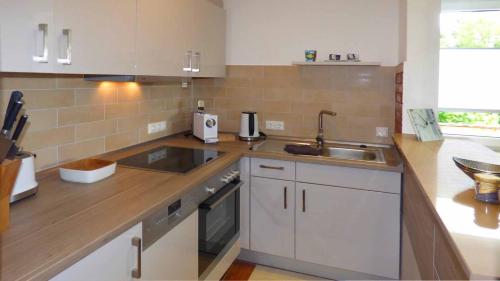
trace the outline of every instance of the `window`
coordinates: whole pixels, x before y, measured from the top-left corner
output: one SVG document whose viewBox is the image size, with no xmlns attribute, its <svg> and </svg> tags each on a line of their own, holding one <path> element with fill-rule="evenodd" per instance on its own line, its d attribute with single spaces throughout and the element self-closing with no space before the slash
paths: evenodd
<svg viewBox="0 0 500 281">
<path fill-rule="evenodd" d="M 489 11 L 457 12 L 442 12 L 441 20 L 440 84 L 439 89 L 439 120 L 444 133 L 452 134 L 500 137 L 500 11 Z"/>
</svg>

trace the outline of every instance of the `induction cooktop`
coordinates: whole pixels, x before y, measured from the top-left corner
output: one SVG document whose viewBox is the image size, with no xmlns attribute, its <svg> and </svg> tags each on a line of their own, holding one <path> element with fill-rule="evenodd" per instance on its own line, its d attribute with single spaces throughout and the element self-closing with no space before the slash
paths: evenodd
<svg viewBox="0 0 500 281">
<path fill-rule="evenodd" d="M 166 146 L 162 146 L 154 149 L 131 156 L 117 161 L 118 165 L 126 167 L 163 172 L 186 173 L 211 161 L 223 154 L 222 152 L 211 150 L 207 150 Z"/>
</svg>

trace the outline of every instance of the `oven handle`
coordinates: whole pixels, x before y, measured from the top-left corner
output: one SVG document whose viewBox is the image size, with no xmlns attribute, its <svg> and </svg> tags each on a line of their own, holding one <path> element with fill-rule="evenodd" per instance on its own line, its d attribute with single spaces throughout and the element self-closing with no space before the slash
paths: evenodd
<svg viewBox="0 0 500 281">
<path fill-rule="evenodd" d="M 242 180 L 241 182 L 240 180 L 235 186 L 230 189 L 223 195 L 217 200 L 213 203 L 209 205 L 203 204 L 201 204 L 199 208 L 203 209 L 210 210 L 214 209 L 222 203 L 226 198 L 230 196 L 240 188 L 243 184 Z"/>
</svg>

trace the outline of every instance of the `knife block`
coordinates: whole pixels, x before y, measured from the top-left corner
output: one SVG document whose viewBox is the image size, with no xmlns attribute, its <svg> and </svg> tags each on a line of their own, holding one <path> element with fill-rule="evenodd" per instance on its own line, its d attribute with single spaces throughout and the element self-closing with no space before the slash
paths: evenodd
<svg viewBox="0 0 500 281">
<path fill-rule="evenodd" d="M 18 174 L 20 169 L 21 163 L 19 159 L 14 160 L 10 160 L 6 159 L 0 165 L 0 234 L 7 228 L 9 224 L 10 206 L 10 196 L 12 192 Z"/>
</svg>

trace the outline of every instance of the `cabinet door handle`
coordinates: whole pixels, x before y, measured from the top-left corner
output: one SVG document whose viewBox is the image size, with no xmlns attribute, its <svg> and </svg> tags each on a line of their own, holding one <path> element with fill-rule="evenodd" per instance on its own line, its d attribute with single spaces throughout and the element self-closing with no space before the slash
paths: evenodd
<svg viewBox="0 0 500 281">
<path fill-rule="evenodd" d="M 259 165 L 260 168 L 265 169 L 280 170 L 282 171 L 286 168 L 282 167 L 278 167 L 263 165 Z"/>
<path fill-rule="evenodd" d="M 286 211 L 287 207 L 287 188 L 285 185 L 284 190 L 284 208 Z"/>
<path fill-rule="evenodd" d="M 306 191 L 304 190 L 302 190 L 302 210 L 305 214 L 306 210 L 306 202 L 304 201 L 306 201 L 305 197 L 306 199 Z"/>
<path fill-rule="evenodd" d="M 183 71 L 186 72 L 191 72 L 192 70 L 192 51 L 188 50 L 185 54 L 183 66 Z"/>
<path fill-rule="evenodd" d="M 41 52 L 39 52 L 38 45 L 39 40 L 37 36 L 36 43 L 37 41 L 36 50 L 37 53 L 33 56 L 33 60 L 34 62 L 43 63 L 48 63 L 48 24 L 40 23 L 42 24 L 38 24 L 38 31 L 41 32 L 42 36 L 41 40 L 42 40 L 42 46 Z"/>
<path fill-rule="evenodd" d="M 200 62 L 201 56 L 200 52 L 195 52 L 193 55 L 192 70 L 190 70 L 194 73 L 196 73 L 200 72 Z"/>
<path fill-rule="evenodd" d="M 64 58 L 58 58 L 57 61 L 59 64 L 66 65 L 71 65 L 72 63 L 72 30 L 67 28 L 62 30 L 62 34 L 65 38 L 66 36 L 66 46 L 65 51 L 66 57 Z"/>
<path fill-rule="evenodd" d="M 142 271 L 142 239 L 137 237 L 133 237 L 135 238 L 132 238 L 132 245 L 136 247 L 137 249 L 137 268 L 132 270 L 131 274 L 133 278 L 139 279 L 140 277 L 141 279 Z"/>
</svg>

